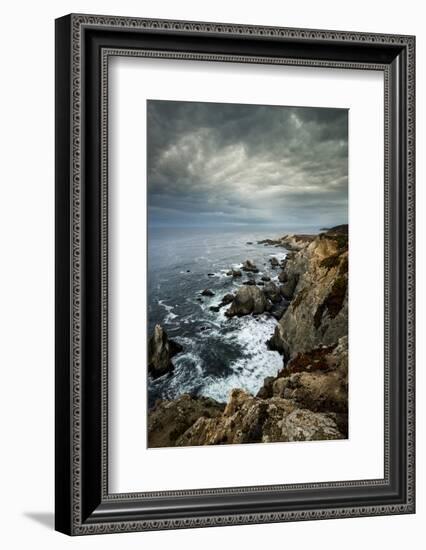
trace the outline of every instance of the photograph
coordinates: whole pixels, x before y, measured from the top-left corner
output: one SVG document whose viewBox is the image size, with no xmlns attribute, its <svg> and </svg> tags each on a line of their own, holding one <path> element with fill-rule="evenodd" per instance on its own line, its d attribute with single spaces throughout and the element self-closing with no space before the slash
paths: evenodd
<svg viewBox="0 0 426 550">
<path fill-rule="evenodd" d="M 149 11 L 132 15 L 75 13 L 58 7 L 55 22 L 55 162 L 40 171 L 44 182 L 50 169 L 55 181 L 55 201 L 42 197 L 55 213 L 55 286 L 54 299 L 55 425 L 53 433 L 51 406 L 46 413 L 50 438 L 45 447 L 56 456 L 38 463 L 37 471 L 55 472 L 55 531 L 74 536 L 121 534 L 125 546 L 131 532 L 180 531 L 179 537 L 226 525 L 226 546 L 235 527 L 269 524 L 271 530 L 283 528 L 290 543 L 318 544 L 328 519 L 333 534 L 322 539 L 358 548 L 359 538 L 349 518 L 370 526 L 386 547 L 401 547 L 414 523 L 416 510 L 415 305 L 416 50 L 421 18 L 403 10 L 385 20 L 382 6 L 367 11 L 328 10 L 313 1 L 309 9 L 292 16 L 288 8 L 251 12 L 248 6 L 226 22 L 198 2 L 198 15 L 172 3 L 152 17 Z M 8 207 L 26 242 L 34 236 L 37 241 L 14 276 L 39 263 L 39 234 L 20 227 L 29 210 L 52 230 L 52 223 L 33 206 L 41 188 L 34 181 L 34 156 L 23 162 L 22 132 L 18 124 L 19 154 L 11 166 L 11 184 L 24 166 L 30 175 L 12 186 L 24 214 Z M 42 381 L 33 361 L 35 347 L 14 341 L 12 359 L 19 350 L 29 350 L 28 373 Z M 48 403 L 29 379 L 21 402 Z M 30 149 L 45 159 L 46 140 L 33 137 Z M 13 77 L 27 89 L 28 71 L 5 71 Z M 4 285 L 11 297 L 20 329 L 23 317 L 10 285 Z M 37 14 L 35 26 L 52 47 L 51 36 Z M 43 130 L 53 142 L 52 125 L 36 123 L 29 127 Z M 52 288 L 46 269 L 41 269 L 42 283 Z M 45 51 L 40 63 L 52 65 L 52 56 Z M 208 536 L 207 546 L 216 548 L 222 543 Z M 22 453 L 27 455 L 31 440 L 24 437 Z M 26 505 L 25 521 L 38 510 Z M 24 201 L 22 181 L 31 193 Z M 37 101 L 34 117 L 44 112 Z M 32 312 L 46 311 L 45 303 Z"/>
<path fill-rule="evenodd" d="M 336 440 L 349 439 L 348 412 L 348 306 L 349 296 L 348 157 L 348 109 L 160 100 L 147 99 L 147 363 L 139 366 L 146 370 L 147 412 L 147 448 Z M 141 340 L 146 327 L 141 324 Z"/>
</svg>

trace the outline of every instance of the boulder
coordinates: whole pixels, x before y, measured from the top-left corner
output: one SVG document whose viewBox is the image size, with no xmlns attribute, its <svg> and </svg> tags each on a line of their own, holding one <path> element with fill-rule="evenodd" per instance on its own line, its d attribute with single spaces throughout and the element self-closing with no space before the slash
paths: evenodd
<svg viewBox="0 0 426 550">
<path fill-rule="evenodd" d="M 271 278 L 269 276 L 263 275 L 261 278 L 262 281 L 267 282 L 271 281 Z"/>
<path fill-rule="evenodd" d="M 272 268 L 277 268 L 279 266 L 279 262 L 277 258 L 275 257 L 273 257 L 269 259 L 269 263 L 270 262 Z"/>
<path fill-rule="evenodd" d="M 284 283 L 288 280 L 288 276 L 286 272 L 286 271 L 283 270 L 279 273 L 278 278 L 279 282 Z"/>
<path fill-rule="evenodd" d="M 221 301 L 219 305 L 222 307 L 231 303 L 233 303 L 232 302 L 234 298 L 234 294 L 230 293 L 228 293 L 223 296 Z"/>
<path fill-rule="evenodd" d="M 201 293 L 202 296 L 211 297 L 215 295 L 215 294 L 212 290 L 208 289 L 204 289 Z"/>
<path fill-rule="evenodd" d="M 227 317 L 248 315 L 249 314 L 259 314 L 264 313 L 267 307 L 267 301 L 263 292 L 256 286 L 241 286 L 237 292 L 230 307 L 226 312 Z"/>
<path fill-rule="evenodd" d="M 231 276 L 235 278 L 240 277 L 242 277 L 242 273 L 241 270 L 237 269 L 238 270 L 230 269 L 226 274 L 226 275 Z"/>
<path fill-rule="evenodd" d="M 169 340 L 166 332 L 161 326 L 157 324 L 154 329 L 154 333 L 149 340 L 148 347 L 148 371 L 153 378 L 157 378 L 173 370 L 174 366 L 171 360 L 173 356 L 179 353 L 183 350 L 182 346 L 173 340 Z"/>
<path fill-rule="evenodd" d="M 321 413 L 317 413 L 304 409 L 296 409 L 283 420 L 282 429 L 282 433 L 286 441 L 306 441 L 333 440 L 344 439 L 345 435 L 340 432 L 335 419 L 332 414 Z"/>
<path fill-rule="evenodd" d="M 259 271 L 256 265 L 249 260 L 247 260 L 243 263 L 242 268 L 242 270 L 246 272 L 258 273 Z"/>
</svg>

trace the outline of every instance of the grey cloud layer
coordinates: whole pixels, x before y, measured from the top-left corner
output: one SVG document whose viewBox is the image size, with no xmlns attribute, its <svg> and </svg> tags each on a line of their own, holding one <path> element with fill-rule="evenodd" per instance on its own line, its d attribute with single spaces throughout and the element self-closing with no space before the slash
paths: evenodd
<svg viewBox="0 0 426 550">
<path fill-rule="evenodd" d="M 160 101 L 148 101 L 148 198 L 150 223 L 169 224 L 268 223 L 288 225 L 326 225 L 347 222 L 348 166 L 348 127 L 347 110 Z"/>
</svg>

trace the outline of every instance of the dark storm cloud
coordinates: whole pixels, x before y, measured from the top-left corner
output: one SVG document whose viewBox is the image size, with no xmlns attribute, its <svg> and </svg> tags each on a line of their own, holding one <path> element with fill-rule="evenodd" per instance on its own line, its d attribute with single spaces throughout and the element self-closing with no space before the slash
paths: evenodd
<svg viewBox="0 0 426 550">
<path fill-rule="evenodd" d="M 326 225 L 347 222 L 348 148 L 347 110 L 161 101 L 148 101 L 147 113 L 148 131 L 148 198 L 150 223 L 185 224 L 246 223 L 265 223 L 289 225 Z"/>
</svg>

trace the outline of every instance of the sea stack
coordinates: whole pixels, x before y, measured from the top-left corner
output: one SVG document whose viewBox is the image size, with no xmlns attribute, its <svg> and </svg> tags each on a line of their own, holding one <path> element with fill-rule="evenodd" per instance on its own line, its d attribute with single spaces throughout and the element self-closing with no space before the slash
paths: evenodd
<svg viewBox="0 0 426 550">
<path fill-rule="evenodd" d="M 176 342 L 169 339 L 165 330 L 158 324 L 154 328 L 154 333 L 149 340 L 148 349 L 148 371 L 153 378 L 157 378 L 174 370 L 174 366 L 171 360 L 171 358 L 184 349 Z"/>
</svg>

